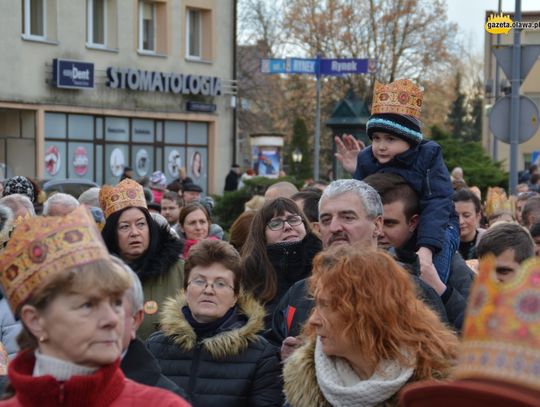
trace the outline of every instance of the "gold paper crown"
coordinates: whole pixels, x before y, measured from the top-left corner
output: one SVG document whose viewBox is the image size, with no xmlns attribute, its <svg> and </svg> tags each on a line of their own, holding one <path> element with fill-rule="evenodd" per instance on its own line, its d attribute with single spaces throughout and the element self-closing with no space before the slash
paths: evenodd
<svg viewBox="0 0 540 407">
<path fill-rule="evenodd" d="M 493 256 L 480 260 L 479 275 L 476 280 L 471 294 L 465 322 L 459 360 L 454 375 L 457 379 L 474 378 L 489 378 L 513 382 L 540 391 L 540 258 L 534 258 L 524 262 L 514 278 L 504 283 L 497 282 L 494 275 L 495 261 Z"/>
<path fill-rule="evenodd" d="M 18 308 L 33 292 L 50 273 L 90 263 L 109 256 L 107 249 L 104 244 L 92 218 L 85 207 L 81 206 L 66 216 L 54 216 L 50 217 L 36 216 L 26 220 L 16 227 L 5 249 L 0 257 L 0 282 L 13 312 L 18 312 Z"/>
<path fill-rule="evenodd" d="M 401 79 L 385 85 L 377 81 L 375 83 L 371 115 L 377 114 L 390 113 L 408 115 L 420 119 L 421 108 L 422 104 L 423 94 L 422 90 L 409 80 L 405 79 Z"/>
<path fill-rule="evenodd" d="M 111 214 L 128 207 L 142 207 L 147 208 L 143 187 L 138 183 L 132 179 L 126 178 L 118 184 L 116 187 L 105 185 L 100 189 L 99 198 L 101 208 L 104 212 L 105 218 L 108 218 Z"/>
<path fill-rule="evenodd" d="M 490 187 L 487 192 L 485 213 L 488 218 L 491 218 L 493 215 L 505 212 L 511 213 L 515 217 L 515 202 L 513 198 L 508 198 L 503 188 L 497 187 Z"/>
</svg>

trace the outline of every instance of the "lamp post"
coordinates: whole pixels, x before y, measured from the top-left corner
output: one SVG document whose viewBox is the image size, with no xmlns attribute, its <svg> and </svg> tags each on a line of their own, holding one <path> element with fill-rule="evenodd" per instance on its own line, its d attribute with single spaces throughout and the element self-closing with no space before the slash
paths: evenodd
<svg viewBox="0 0 540 407">
<path fill-rule="evenodd" d="M 296 178 L 299 178 L 299 165 L 302 161 L 303 157 L 302 151 L 297 147 L 292 153 L 292 159 L 295 164 L 296 174 Z"/>
</svg>

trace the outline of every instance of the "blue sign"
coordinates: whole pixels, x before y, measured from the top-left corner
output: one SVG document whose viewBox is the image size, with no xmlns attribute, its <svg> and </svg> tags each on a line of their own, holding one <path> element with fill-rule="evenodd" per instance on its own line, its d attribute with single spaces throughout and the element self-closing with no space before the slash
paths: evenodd
<svg viewBox="0 0 540 407">
<path fill-rule="evenodd" d="M 372 59 L 321 59 L 321 75 L 332 76 L 337 76 L 347 74 L 361 74 L 372 73 L 376 71 L 376 60 Z"/>
<path fill-rule="evenodd" d="M 286 73 L 301 74 L 318 74 L 318 59 L 289 58 L 285 59 L 285 67 Z"/>
<path fill-rule="evenodd" d="M 267 58 L 265 59 L 261 59 L 261 72 L 264 73 L 271 74 L 275 74 L 286 73 L 285 68 L 285 59 L 275 59 Z"/>
<path fill-rule="evenodd" d="M 55 86 L 59 88 L 78 89 L 90 89 L 94 88 L 94 64 L 85 62 L 76 61 L 61 59 L 53 59 L 53 82 Z"/>
</svg>

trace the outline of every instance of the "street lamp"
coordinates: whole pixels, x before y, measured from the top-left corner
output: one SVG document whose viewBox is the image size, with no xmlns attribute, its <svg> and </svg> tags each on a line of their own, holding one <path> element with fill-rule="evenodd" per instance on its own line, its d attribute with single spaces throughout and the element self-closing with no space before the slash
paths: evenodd
<svg viewBox="0 0 540 407">
<path fill-rule="evenodd" d="M 296 178 L 299 178 L 299 165 L 302 161 L 303 157 L 302 151 L 297 147 L 293 152 L 292 155 L 292 159 L 295 164 L 296 170 Z"/>
</svg>

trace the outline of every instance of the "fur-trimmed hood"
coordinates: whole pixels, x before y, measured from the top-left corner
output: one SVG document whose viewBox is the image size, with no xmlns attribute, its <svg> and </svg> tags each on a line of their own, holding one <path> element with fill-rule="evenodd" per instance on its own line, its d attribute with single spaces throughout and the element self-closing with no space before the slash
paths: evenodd
<svg viewBox="0 0 540 407">
<path fill-rule="evenodd" d="M 264 327 L 265 309 L 253 297 L 244 293 L 240 293 L 237 303 L 237 312 L 243 315 L 247 318 L 247 322 L 239 327 L 219 332 L 215 335 L 204 339 L 199 344 L 211 354 L 213 358 L 218 359 L 239 354 L 243 352 L 248 347 L 249 343 L 258 340 L 258 334 Z M 190 351 L 197 345 L 197 336 L 194 330 L 183 314 L 182 309 L 186 304 L 185 294 L 182 290 L 175 298 L 169 298 L 164 304 L 160 319 L 161 329 L 164 335 L 168 337 L 184 351 Z"/>
<path fill-rule="evenodd" d="M 315 339 L 311 339 L 304 345 L 295 351 L 287 360 L 283 369 L 284 387 L 284 391 L 288 404 L 292 407 L 310 407 L 314 406 L 323 407 L 332 407 L 324 397 L 317 382 L 314 357 L 315 347 Z M 302 380 L 298 380 L 298 375 L 301 371 Z"/>
</svg>

